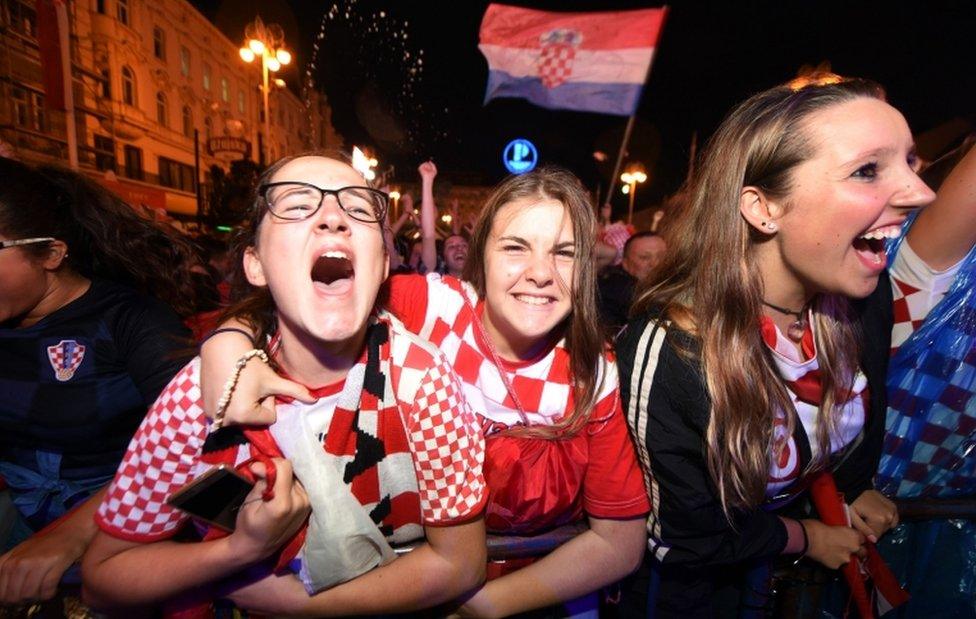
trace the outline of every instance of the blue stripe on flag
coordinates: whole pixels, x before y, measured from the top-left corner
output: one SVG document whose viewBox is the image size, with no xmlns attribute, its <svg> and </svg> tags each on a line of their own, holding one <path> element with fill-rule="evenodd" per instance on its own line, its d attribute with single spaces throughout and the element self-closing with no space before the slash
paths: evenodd
<svg viewBox="0 0 976 619">
<path fill-rule="evenodd" d="M 503 97 L 517 97 L 524 98 L 541 107 L 552 109 L 564 109 L 629 116 L 635 111 L 641 92 L 642 84 L 621 83 L 566 82 L 554 88 L 546 88 L 538 77 L 528 77 L 516 78 L 502 71 L 490 70 L 485 98 L 485 103 L 494 98 Z"/>
</svg>

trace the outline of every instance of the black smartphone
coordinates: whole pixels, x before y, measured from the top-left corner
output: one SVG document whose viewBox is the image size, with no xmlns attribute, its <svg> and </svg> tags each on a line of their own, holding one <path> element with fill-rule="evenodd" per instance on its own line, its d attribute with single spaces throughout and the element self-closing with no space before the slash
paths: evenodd
<svg viewBox="0 0 976 619">
<path fill-rule="evenodd" d="M 254 484 L 230 467 L 222 464 L 205 472 L 169 496 L 166 503 L 183 511 L 198 519 L 229 532 L 234 530 L 238 512 L 246 497 L 252 489 Z"/>
</svg>

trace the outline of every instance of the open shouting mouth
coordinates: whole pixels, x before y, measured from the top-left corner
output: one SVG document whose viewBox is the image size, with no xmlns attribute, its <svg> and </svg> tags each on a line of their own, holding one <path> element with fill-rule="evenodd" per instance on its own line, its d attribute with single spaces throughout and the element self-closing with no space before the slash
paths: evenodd
<svg viewBox="0 0 976 619">
<path fill-rule="evenodd" d="M 871 230 L 854 239 L 852 244 L 858 256 L 867 266 L 882 269 L 886 263 L 886 252 L 885 247 L 887 239 L 897 239 L 901 234 L 901 226 L 896 224 L 883 226 Z"/>
<path fill-rule="evenodd" d="M 330 250 L 319 256 L 312 266 L 311 275 L 312 280 L 328 289 L 336 288 L 354 278 L 354 269 L 351 261 L 345 252 Z"/>
</svg>

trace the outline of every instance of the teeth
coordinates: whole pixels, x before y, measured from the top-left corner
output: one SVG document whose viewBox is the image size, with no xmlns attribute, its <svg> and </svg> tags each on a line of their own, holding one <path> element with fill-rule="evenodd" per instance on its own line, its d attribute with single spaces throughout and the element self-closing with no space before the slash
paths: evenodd
<svg viewBox="0 0 976 619">
<path fill-rule="evenodd" d="M 516 297 L 519 301 L 524 302 L 530 304 L 538 305 L 542 305 L 546 304 L 550 302 L 550 297 L 542 297 L 530 295 L 516 295 Z"/>
<path fill-rule="evenodd" d="M 330 250 L 325 252 L 320 256 L 331 258 L 344 259 L 348 259 L 348 255 L 345 252 L 337 250 Z"/>
<path fill-rule="evenodd" d="M 901 234 L 901 226 L 895 225 L 887 226 L 870 231 L 860 236 L 860 238 L 871 240 L 877 240 L 886 238 L 891 239 L 899 238 Z"/>
</svg>

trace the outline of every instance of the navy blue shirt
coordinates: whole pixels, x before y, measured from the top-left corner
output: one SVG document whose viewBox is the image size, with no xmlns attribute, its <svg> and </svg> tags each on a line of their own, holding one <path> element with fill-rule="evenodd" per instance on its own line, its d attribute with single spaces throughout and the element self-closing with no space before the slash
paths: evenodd
<svg viewBox="0 0 976 619">
<path fill-rule="evenodd" d="M 176 314 L 164 304 L 107 281 L 93 281 L 87 293 L 28 328 L 0 328 L 0 472 L 11 488 L 15 504 L 33 526 L 43 525 L 88 495 L 112 477 L 134 431 L 162 389 L 188 359 L 182 352 L 190 347 L 189 333 Z"/>
</svg>

